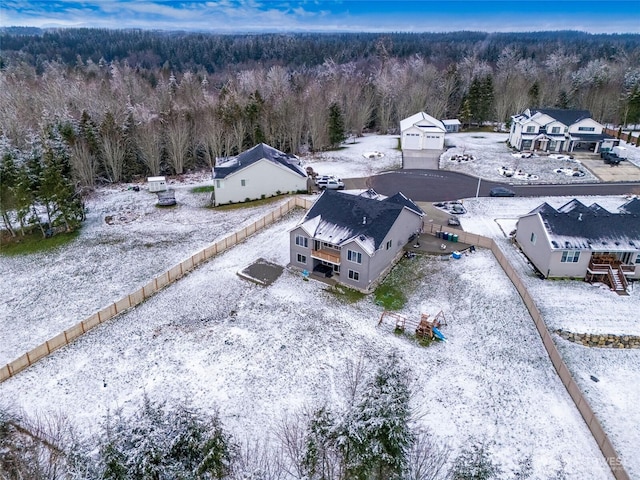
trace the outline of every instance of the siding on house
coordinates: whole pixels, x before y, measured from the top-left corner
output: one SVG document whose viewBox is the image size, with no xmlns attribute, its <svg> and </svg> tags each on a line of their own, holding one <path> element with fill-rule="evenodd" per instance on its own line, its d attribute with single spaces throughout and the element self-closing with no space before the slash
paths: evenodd
<svg viewBox="0 0 640 480">
<path fill-rule="evenodd" d="M 277 192 L 283 193 L 301 191 L 307 191 L 307 176 L 302 176 L 287 168 L 267 160 L 263 159 L 249 165 L 232 173 L 221 179 L 215 179 L 214 185 L 215 189 L 215 204 L 219 205 L 228 203 L 245 201 L 247 198 L 251 200 L 259 199 L 262 195 L 269 197 L 277 194 Z"/>
</svg>

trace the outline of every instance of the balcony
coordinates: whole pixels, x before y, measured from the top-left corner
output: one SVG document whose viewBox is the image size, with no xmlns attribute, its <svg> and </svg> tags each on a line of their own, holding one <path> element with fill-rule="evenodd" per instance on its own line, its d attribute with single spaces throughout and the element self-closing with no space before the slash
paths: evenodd
<svg viewBox="0 0 640 480">
<path fill-rule="evenodd" d="M 311 250 L 311 257 L 317 259 L 331 263 L 336 265 L 340 265 L 340 251 L 324 249 L 319 250 Z"/>
</svg>

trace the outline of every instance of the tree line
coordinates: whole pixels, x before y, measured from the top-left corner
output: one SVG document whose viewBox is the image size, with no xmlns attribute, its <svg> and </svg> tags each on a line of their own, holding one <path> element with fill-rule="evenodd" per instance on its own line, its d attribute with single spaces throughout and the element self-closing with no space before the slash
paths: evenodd
<svg viewBox="0 0 640 480">
<path fill-rule="evenodd" d="M 591 35 L 574 32 L 499 34 L 465 32 L 434 34 L 228 35 L 88 29 L 40 30 L 8 28 L 0 34 L 3 49 L 0 64 L 0 157 L 4 174 L 1 182 L 11 187 L 2 218 L 21 226 L 36 219 L 26 214 L 15 178 L 33 177 L 28 160 L 39 152 L 33 145 L 51 143 L 52 131 L 58 137 L 57 162 L 64 164 L 63 177 L 74 185 L 76 194 L 103 183 L 128 181 L 147 175 L 179 175 L 190 169 L 214 166 L 217 158 L 235 155 L 260 142 L 294 154 L 335 148 L 346 136 L 359 136 L 366 132 L 397 133 L 400 120 L 422 110 L 437 118 L 458 118 L 466 125 L 509 121 L 510 116 L 530 107 L 587 108 L 597 121 L 621 124 L 640 122 L 640 35 Z M 34 190 L 31 205 L 45 206 L 50 201 Z M 69 214 L 60 218 L 72 228 Z"/>
</svg>

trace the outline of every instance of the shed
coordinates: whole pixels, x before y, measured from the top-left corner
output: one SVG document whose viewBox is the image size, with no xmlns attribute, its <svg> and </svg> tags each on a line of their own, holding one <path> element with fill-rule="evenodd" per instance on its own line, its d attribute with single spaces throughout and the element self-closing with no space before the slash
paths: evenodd
<svg viewBox="0 0 640 480">
<path fill-rule="evenodd" d="M 147 181 L 149 186 L 149 192 L 154 193 L 165 191 L 167 190 L 166 179 L 164 176 L 159 176 L 155 177 L 148 177 Z"/>
</svg>

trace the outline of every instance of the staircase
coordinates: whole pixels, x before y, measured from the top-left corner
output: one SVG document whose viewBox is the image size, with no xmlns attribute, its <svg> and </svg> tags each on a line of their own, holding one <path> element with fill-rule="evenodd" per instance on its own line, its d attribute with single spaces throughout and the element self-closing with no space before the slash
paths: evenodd
<svg viewBox="0 0 640 480">
<path fill-rule="evenodd" d="M 628 283 L 625 276 L 621 269 L 617 269 L 615 270 L 609 266 L 608 273 L 608 277 L 610 285 L 614 291 L 620 295 L 628 295 L 627 289 Z"/>
</svg>

